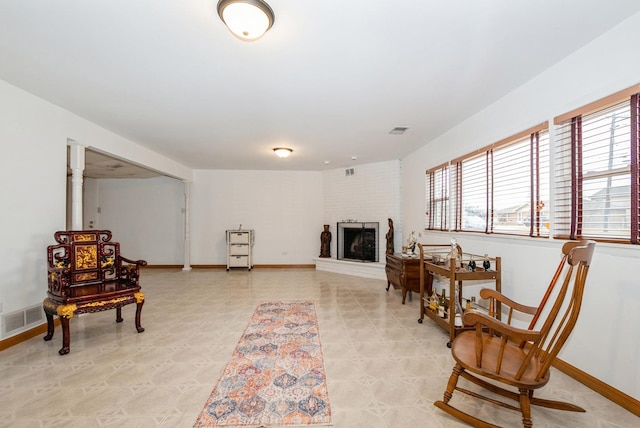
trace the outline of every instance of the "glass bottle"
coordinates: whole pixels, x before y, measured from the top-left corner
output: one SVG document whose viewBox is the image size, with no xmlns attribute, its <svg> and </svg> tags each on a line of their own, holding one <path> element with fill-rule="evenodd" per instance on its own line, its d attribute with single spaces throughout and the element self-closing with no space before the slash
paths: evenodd
<svg viewBox="0 0 640 428">
<path fill-rule="evenodd" d="M 445 293 L 445 289 L 443 289 L 443 297 L 444 303 L 443 301 L 444 310 L 444 314 L 443 318 L 447 319 L 449 315 L 450 309 L 449 299 L 446 297 Z"/>
<path fill-rule="evenodd" d="M 442 318 L 446 318 L 446 308 L 448 307 L 448 303 L 446 297 L 446 289 L 444 288 L 443 287 L 442 291 L 438 305 L 438 315 Z"/>
<path fill-rule="evenodd" d="M 457 327 L 461 327 L 463 326 L 462 319 L 462 309 L 459 298 L 459 294 L 458 290 L 455 291 L 454 306 L 455 310 L 454 315 L 454 325 Z"/>
<path fill-rule="evenodd" d="M 472 300 L 472 298 L 474 302 L 475 301 L 475 297 L 473 297 L 470 299 L 466 299 L 466 305 L 465 312 L 471 309 L 472 309 Z M 469 327 L 472 325 L 464 324 L 465 327 Z"/>
<path fill-rule="evenodd" d="M 468 264 L 468 266 L 470 271 L 473 272 L 476 270 L 476 263 L 474 259 L 473 260 L 473 255 L 470 256 L 471 258 Z"/>
<path fill-rule="evenodd" d="M 489 261 L 488 254 L 486 254 L 484 255 L 483 268 L 486 270 L 484 271 L 489 271 L 491 266 L 491 262 Z"/>
<path fill-rule="evenodd" d="M 434 286 L 432 293 L 429 299 L 429 309 L 432 311 L 438 313 L 439 299 Z"/>
</svg>

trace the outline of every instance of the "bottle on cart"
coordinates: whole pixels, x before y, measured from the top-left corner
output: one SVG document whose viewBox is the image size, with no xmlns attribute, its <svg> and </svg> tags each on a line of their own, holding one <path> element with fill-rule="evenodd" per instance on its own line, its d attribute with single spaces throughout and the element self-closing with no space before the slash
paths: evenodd
<svg viewBox="0 0 640 428">
<path fill-rule="evenodd" d="M 485 254 L 484 256 L 483 267 L 485 271 L 489 271 L 491 267 L 491 263 L 488 257 L 488 254 Z"/>
<path fill-rule="evenodd" d="M 474 272 L 476 269 L 476 263 L 474 259 L 473 260 L 473 255 L 471 255 L 471 258 L 468 264 L 469 271 Z"/>
<path fill-rule="evenodd" d="M 446 296 L 446 290 L 447 289 L 443 288 L 441 293 L 440 298 L 438 305 L 438 315 L 442 318 L 446 318 L 446 312 L 448 308 L 448 302 Z"/>
<path fill-rule="evenodd" d="M 473 297 L 470 299 L 466 299 L 465 298 L 466 302 L 465 312 L 471 309 L 472 309 L 472 301 L 471 299 L 475 299 L 475 297 Z M 471 325 L 465 324 L 463 323 L 465 327 L 471 327 Z"/>
<path fill-rule="evenodd" d="M 429 309 L 437 314 L 438 310 L 439 302 L 439 298 L 436 292 L 436 290 L 434 286 L 432 292 L 432 293 L 429 299 Z"/>
<path fill-rule="evenodd" d="M 462 319 L 462 312 L 463 314 L 462 307 L 460 301 L 460 296 L 458 291 L 457 289 L 455 293 L 454 304 L 455 312 L 454 325 L 457 327 L 461 327 L 463 326 Z"/>
</svg>

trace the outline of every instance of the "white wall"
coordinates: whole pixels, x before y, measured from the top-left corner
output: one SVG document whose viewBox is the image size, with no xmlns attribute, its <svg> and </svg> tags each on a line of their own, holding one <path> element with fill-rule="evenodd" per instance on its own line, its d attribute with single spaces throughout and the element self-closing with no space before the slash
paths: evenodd
<svg viewBox="0 0 640 428">
<path fill-rule="evenodd" d="M 319 237 L 322 230 L 322 177 L 320 172 L 248 171 L 196 171 L 191 188 L 191 265 L 226 265 L 225 230 L 241 227 L 255 230 L 254 264 L 312 264 L 319 250 Z M 184 260 L 184 185 L 181 181 L 165 177 L 150 179 L 96 180 L 97 186 L 86 186 L 85 192 L 90 188 L 97 196 L 85 193 L 85 201 L 95 200 L 97 205 L 92 207 L 85 206 L 85 219 L 94 218 L 96 228 L 109 229 L 121 244 L 122 255 L 129 258 L 142 258 L 152 265 L 182 265 Z"/>
<path fill-rule="evenodd" d="M 0 297 L 4 312 L 9 312 L 42 302 L 46 290 L 46 245 L 51 243 L 55 231 L 65 228 L 66 198 L 66 134 L 64 130 L 64 112 L 0 81 L 0 140 L 2 151 L 0 158 L 0 236 L 2 243 L 0 250 Z"/>
<path fill-rule="evenodd" d="M 421 230 L 424 226 L 425 196 L 422 181 L 426 169 L 547 120 L 552 123 L 553 117 L 640 82 L 640 56 L 636 55 L 635 41 L 640 38 L 640 14 L 636 14 L 623 23 L 516 90 L 402 160 L 403 208 L 405 226 Z M 563 360 L 635 398 L 640 400 L 640 370 L 636 356 L 640 354 L 640 341 L 636 340 L 640 323 L 640 281 L 636 270 L 640 267 L 640 247 L 598 243 L 588 281 L 580 319 L 561 356 Z M 422 242 L 443 243 L 455 235 L 464 250 L 482 254 L 486 252 L 503 257 L 503 290 L 526 303 L 535 304 L 540 300 L 559 257 L 561 243 L 545 239 L 499 237 L 468 233 L 428 233 Z"/>
<path fill-rule="evenodd" d="M 400 207 L 400 162 L 396 160 L 355 166 L 356 175 L 346 177 L 343 169 L 318 172 L 199 170 L 194 172 L 194 180 L 191 186 L 191 265 L 226 265 L 225 229 L 254 228 L 256 236 L 253 257 L 254 264 L 312 264 L 320 251 L 320 235 L 324 224 L 330 224 L 332 234 L 332 257 L 336 256 L 336 223 L 344 219 L 379 222 L 379 261 L 384 264 L 385 242 L 384 237 L 388 229 L 387 217 L 395 220 L 395 241 L 398 252 L 402 243 L 402 225 Z M 98 196 L 85 193 L 85 202 L 96 200 L 96 206 L 90 207 L 85 204 L 85 220 L 94 219 L 96 227 L 110 229 L 122 244 L 123 256 L 147 259 L 150 264 L 182 264 L 183 250 L 182 238 L 184 217 L 181 213 L 183 198 L 183 184 L 176 180 L 165 178 L 141 180 L 96 180 L 97 185 L 85 186 Z M 101 214 L 95 213 L 99 205 Z"/>
<path fill-rule="evenodd" d="M 378 259 L 380 263 L 385 263 L 386 242 L 385 237 L 388 230 L 387 218 L 392 218 L 394 222 L 394 244 L 397 253 L 401 251 L 403 231 L 400 203 L 400 164 L 398 160 L 353 166 L 355 175 L 346 176 L 345 169 L 336 169 L 323 172 L 324 192 L 324 203 L 323 222 L 330 225 L 330 231 L 332 232 L 331 255 L 335 259 L 337 255 L 337 236 L 336 223 L 349 219 L 365 222 L 379 222 L 379 234 Z"/>
<path fill-rule="evenodd" d="M 163 171 L 171 175 L 190 180 L 192 170 L 108 131 L 92 123 L 3 81 L 0 81 L 0 143 L 3 150 L 0 159 L 0 198 L 3 202 L 0 211 L 0 238 L 3 244 L 0 249 L 0 305 L 3 313 L 8 313 L 41 303 L 46 294 L 46 246 L 53 243 L 53 232 L 66 228 L 67 142 L 71 140 L 128 159 L 152 169 Z"/>
<path fill-rule="evenodd" d="M 94 229 L 106 229 L 113 231 L 113 240 L 121 243 L 121 255 L 131 259 L 143 259 L 152 265 L 184 265 L 184 183 L 179 180 L 166 177 L 144 179 L 111 179 L 87 180 L 96 182 L 96 186 L 85 186 L 85 224 L 92 218 L 94 222 Z M 90 194 L 89 189 L 93 191 L 95 195 Z M 94 201 L 91 206 L 88 201 Z"/>
<path fill-rule="evenodd" d="M 191 193 L 192 208 L 191 223 L 191 264 L 196 265 L 226 265 L 225 230 L 239 228 L 255 230 L 255 244 L 253 248 L 253 264 L 313 264 L 313 258 L 318 256 L 323 222 L 323 201 L 322 176 L 320 172 L 280 171 L 195 170 Z"/>
</svg>

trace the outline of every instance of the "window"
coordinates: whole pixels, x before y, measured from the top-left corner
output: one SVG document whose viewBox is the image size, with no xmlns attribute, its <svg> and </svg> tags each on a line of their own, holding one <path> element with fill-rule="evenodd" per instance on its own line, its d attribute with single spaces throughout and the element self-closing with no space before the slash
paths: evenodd
<svg viewBox="0 0 640 428">
<path fill-rule="evenodd" d="M 426 171 L 426 229 L 435 230 L 448 230 L 449 191 L 449 167 L 445 164 Z"/>
<path fill-rule="evenodd" d="M 537 236 L 549 236 L 549 157 L 548 124 L 545 123 L 453 161 L 451 166 L 454 185 L 452 189 L 455 209 L 453 230 Z"/>
<path fill-rule="evenodd" d="M 551 225 L 556 239 L 580 239 L 585 238 L 616 242 L 640 243 L 640 85 L 636 85 L 555 118 L 556 134 L 553 157 L 553 183 L 550 178 L 550 147 L 547 122 L 427 171 L 426 192 L 427 208 L 426 229 L 508 234 L 538 237 L 550 236 Z M 554 191 L 554 212 L 551 220 L 549 200 L 551 187 Z"/>
<path fill-rule="evenodd" d="M 555 180 L 556 194 L 554 218 L 558 237 L 574 239 L 587 238 L 638 243 L 638 233 L 640 193 L 638 187 L 638 177 L 640 137 L 638 127 L 640 108 L 638 93 L 628 94 L 640 88 L 634 87 L 555 119 L 558 126 L 556 151 Z"/>
<path fill-rule="evenodd" d="M 464 160 L 456 162 L 452 167 L 454 173 L 456 186 L 455 199 L 455 223 L 454 230 L 460 230 L 487 231 L 487 226 L 488 200 L 487 196 L 490 185 L 489 179 L 491 175 L 487 171 L 491 163 L 488 159 L 490 152 L 486 152 Z"/>
</svg>

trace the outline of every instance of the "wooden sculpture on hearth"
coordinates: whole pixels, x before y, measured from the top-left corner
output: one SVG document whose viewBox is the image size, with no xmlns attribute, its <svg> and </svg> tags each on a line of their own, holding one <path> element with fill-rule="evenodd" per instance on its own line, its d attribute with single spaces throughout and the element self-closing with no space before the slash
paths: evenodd
<svg viewBox="0 0 640 428">
<path fill-rule="evenodd" d="M 324 225 L 324 229 L 322 233 L 320 238 L 321 242 L 320 255 L 319 257 L 324 258 L 330 258 L 331 256 L 330 247 L 332 236 L 329 230 L 329 225 Z"/>
<path fill-rule="evenodd" d="M 394 254 L 394 229 L 393 220 L 389 217 L 388 220 L 389 229 L 386 235 L 386 254 Z"/>
</svg>

